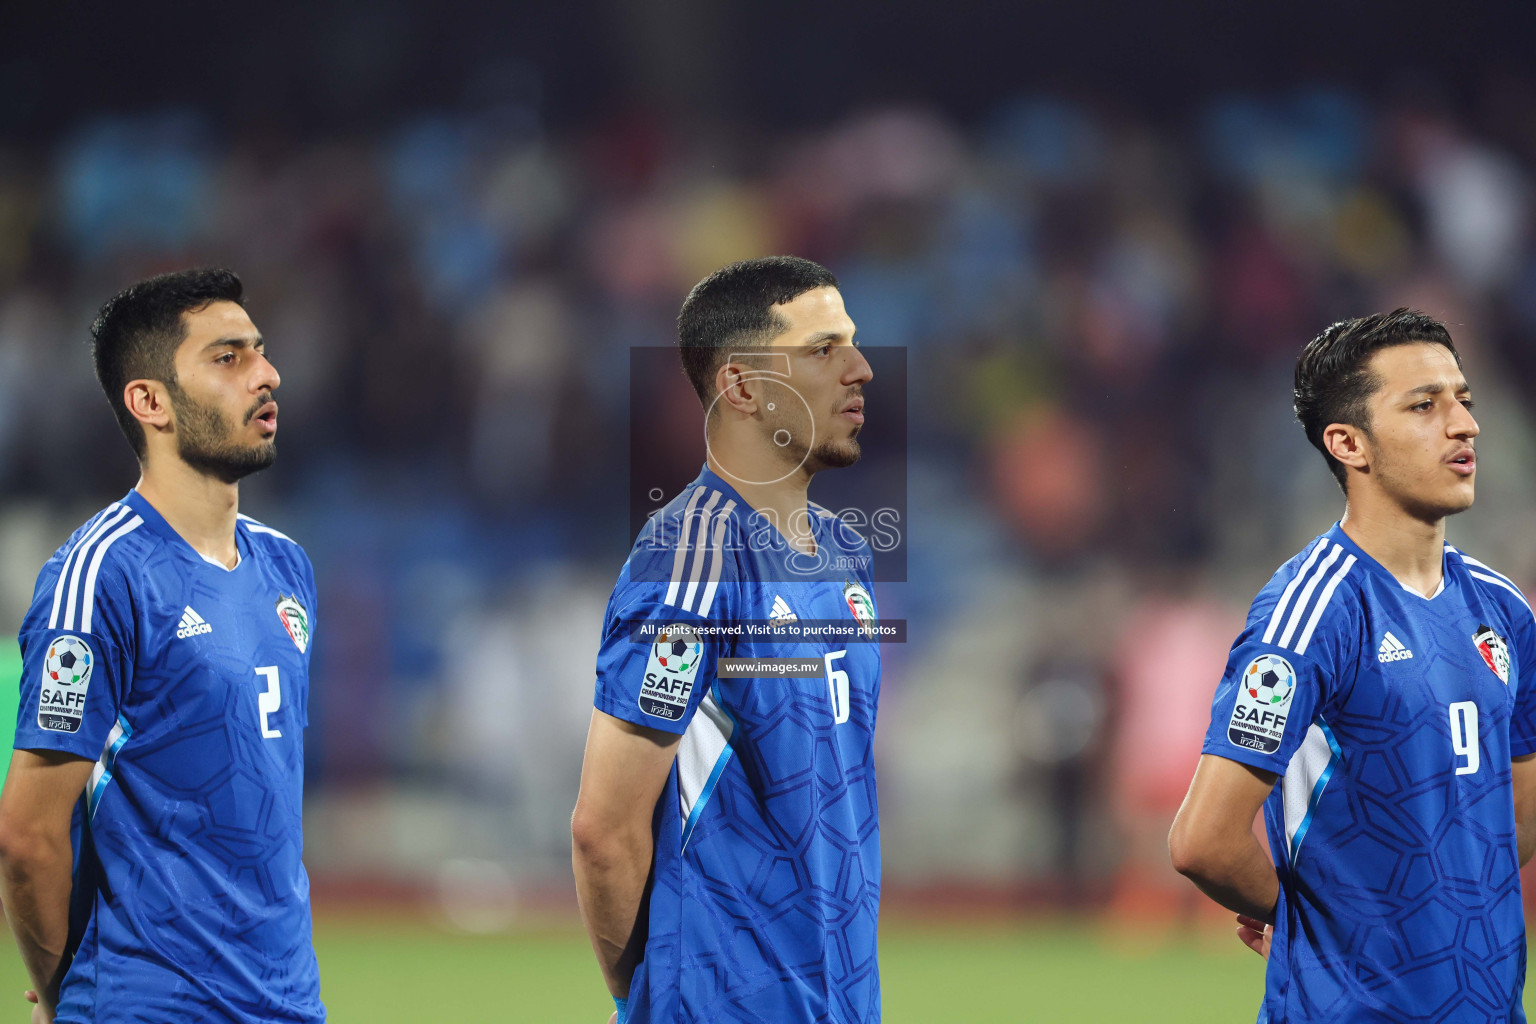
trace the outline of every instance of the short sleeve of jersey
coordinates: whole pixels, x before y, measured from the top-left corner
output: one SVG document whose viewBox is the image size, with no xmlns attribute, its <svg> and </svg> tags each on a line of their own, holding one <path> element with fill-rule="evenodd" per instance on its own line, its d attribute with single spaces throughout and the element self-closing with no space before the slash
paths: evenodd
<svg viewBox="0 0 1536 1024">
<path fill-rule="evenodd" d="M 597 663 L 594 705 L 598 710 L 631 723 L 681 735 L 715 677 L 717 659 L 731 651 L 731 638 L 724 632 L 737 620 L 740 585 L 733 551 L 723 547 L 684 551 L 679 559 L 675 549 L 651 548 L 642 542 L 635 548 L 608 603 Z"/>
<path fill-rule="evenodd" d="M 1353 665 L 1353 649 L 1359 647 L 1347 602 L 1335 601 L 1322 610 L 1309 633 L 1306 618 L 1292 624 L 1289 617 L 1274 615 L 1279 596 L 1276 580 L 1253 603 L 1246 626 L 1231 649 L 1222 679 L 1216 690 L 1202 753 L 1216 755 L 1282 776 L 1313 721 L 1327 709 L 1340 689 L 1341 675 L 1336 667 Z"/>
<path fill-rule="evenodd" d="M 1510 723 L 1510 751 L 1512 757 L 1522 757 L 1536 752 L 1536 617 L 1523 601 L 1510 601 L 1511 633 L 1509 640 L 1516 662 L 1518 687 Z"/>
<path fill-rule="evenodd" d="M 91 759 L 99 757 L 117 720 L 131 679 L 134 660 L 133 608 L 122 568 L 108 560 L 88 590 L 79 582 L 72 593 L 69 585 L 74 577 L 61 554 L 47 564 L 39 575 L 32 603 L 19 634 L 22 668 L 19 710 L 14 742 L 15 749 L 60 751 Z"/>
</svg>

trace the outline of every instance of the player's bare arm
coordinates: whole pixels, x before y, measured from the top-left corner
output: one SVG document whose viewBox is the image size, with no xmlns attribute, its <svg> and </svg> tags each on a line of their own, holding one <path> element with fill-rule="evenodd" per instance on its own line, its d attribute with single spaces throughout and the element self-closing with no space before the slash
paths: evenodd
<svg viewBox="0 0 1536 1024">
<path fill-rule="evenodd" d="M 1536 753 L 1512 759 L 1512 776 L 1519 862 L 1522 867 L 1529 862 L 1536 849 Z"/>
<path fill-rule="evenodd" d="M 614 997 L 627 998 L 632 975 L 642 950 L 636 936 L 636 925 L 653 857 L 652 817 L 682 736 L 643 727 L 594 710 L 589 727 L 577 804 L 572 819 L 572 857 L 581 914 L 609 990 Z"/>
<path fill-rule="evenodd" d="M 68 934 L 68 917 L 72 878 L 71 814 L 89 778 L 93 762 L 59 752 L 19 750 L 13 753 L 4 790 L 0 794 L 0 897 L 44 1019 L 50 1021 L 57 1004 L 62 962 Z"/>
<path fill-rule="evenodd" d="M 1272 863 L 1253 830 L 1254 820 L 1278 778 L 1272 773 L 1214 755 L 1203 755 L 1170 832 L 1169 845 L 1173 866 L 1216 902 L 1245 917 L 1271 924 L 1280 886 Z"/>
</svg>

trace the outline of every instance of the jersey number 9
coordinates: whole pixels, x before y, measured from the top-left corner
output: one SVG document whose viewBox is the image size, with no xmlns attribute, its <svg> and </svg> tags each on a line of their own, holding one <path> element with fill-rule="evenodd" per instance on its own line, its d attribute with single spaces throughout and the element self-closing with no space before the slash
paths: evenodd
<svg viewBox="0 0 1536 1024">
<path fill-rule="evenodd" d="M 1480 757 L 1478 737 L 1478 708 L 1475 702 L 1463 701 L 1449 704 L 1449 713 L 1453 751 L 1456 756 L 1466 758 L 1466 763 L 1455 766 L 1455 775 L 1475 774 L 1480 768 Z"/>
</svg>

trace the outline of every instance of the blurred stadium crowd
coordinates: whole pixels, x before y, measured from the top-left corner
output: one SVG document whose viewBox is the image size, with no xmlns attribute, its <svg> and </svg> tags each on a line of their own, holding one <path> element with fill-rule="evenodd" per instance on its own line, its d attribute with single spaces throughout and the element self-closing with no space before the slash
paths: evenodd
<svg viewBox="0 0 1536 1024">
<path fill-rule="evenodd" d="M 413 117 L 373 137 L 304 142 L 269 125 L 231 136 L 179 109 L 80 122 L 50 146 L 0 147 L 0 612 L 19 623 L 38 566 L 86 515 L 133 484 L 131 460 L 90 373 L 86 328 L 98 303 L 138 275 L 200 262 L 236 267 L 284 382 L 278 468 L 247 483 L 245 509 L 305 543 L 321 579 L 310 753 L 309 860 L 315 875 L 565 886 L 568 839 L 602 608 L 630 542 L 627 500 L 630 347 L 670 344 L 681 297 L 705 273 L 737 257 L 789 251 L 825 262 L 838 276 L 864 345 L 905 347 L 909 394 L 871 393 L 873 433 L 883 404 L 908 406 L 908 582 L 882 586 L 883 614 L 910 620 L 908 645 L 887 653 L 881 728 L 887 879 L 894 888 L 944 883 L 1013 887 L 1034 898 L 1137 900 L 1166 877 L 1161 839 L 1193 766 L 1211 692 L 1249 599 L 1279 563 L 1338 516 L 1338 491 L 1290 417 L 1290 370 L 1299 345 L 1334 319 L 1408 304 L 1446 318 L 1465 355 L 1484 431 L 1480 506 L 1452 524 L 1452 540 L 1524 581 L 1536 580 L 1527 525 L 1536 455 L 1525 382 L 1536 365 L 1536 93 L 1515 93 L 1496 132 L 1427 101 L 1379 102 L 1319 87 L 1263 96 L 1216 96 L 1160 124 L 1049 95 L 1019 96 L 967 125 L 918 107 L 885 107 L 805 130 L 686 131 L 638 111 L 560 134 L 545 130 L 536 107 L 512 103 Z M 693 406 L 657 416 L 662 434 L 692 444 L 698 417 Z"/>
</svg>

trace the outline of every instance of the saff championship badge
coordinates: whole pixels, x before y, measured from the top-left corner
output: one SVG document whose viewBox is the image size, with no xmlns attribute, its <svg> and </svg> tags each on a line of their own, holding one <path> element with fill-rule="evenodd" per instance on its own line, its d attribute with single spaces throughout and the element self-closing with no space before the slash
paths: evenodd
<svg viewBox="0 0 1536 1024">
<path fill-rule="evenodd" d="M 661 628 L 651 647 L 637 704 L 645 714 L 671 721 L 680 720 L 686 710 L 703 654 L 703 646 L 697 632 L 686 624 L 674 624 Z"/>
<path fill-rule="evenodd" d="M 1287 660 L 1279 655 L 1266 653 L 1253 658 L 1239 678 L 1237 698 L 1229 723 L 1227 735 L 1230 742 L 1237 746 L 1272 755 L 1280 748 L 1286 723 L 1287 711 L 1297 685 L 1295 670 Z"/>
<path fill-rule="evenodd" d="M 77 636 L 61 635 L 51 641 L 43 664 L 37 716 L 38 726 L 45 730 L 69 733 L 78 732 L 83 722 L 86 699 L 95 661 L 92 650 L 85 640 Z"/>
</svg>

